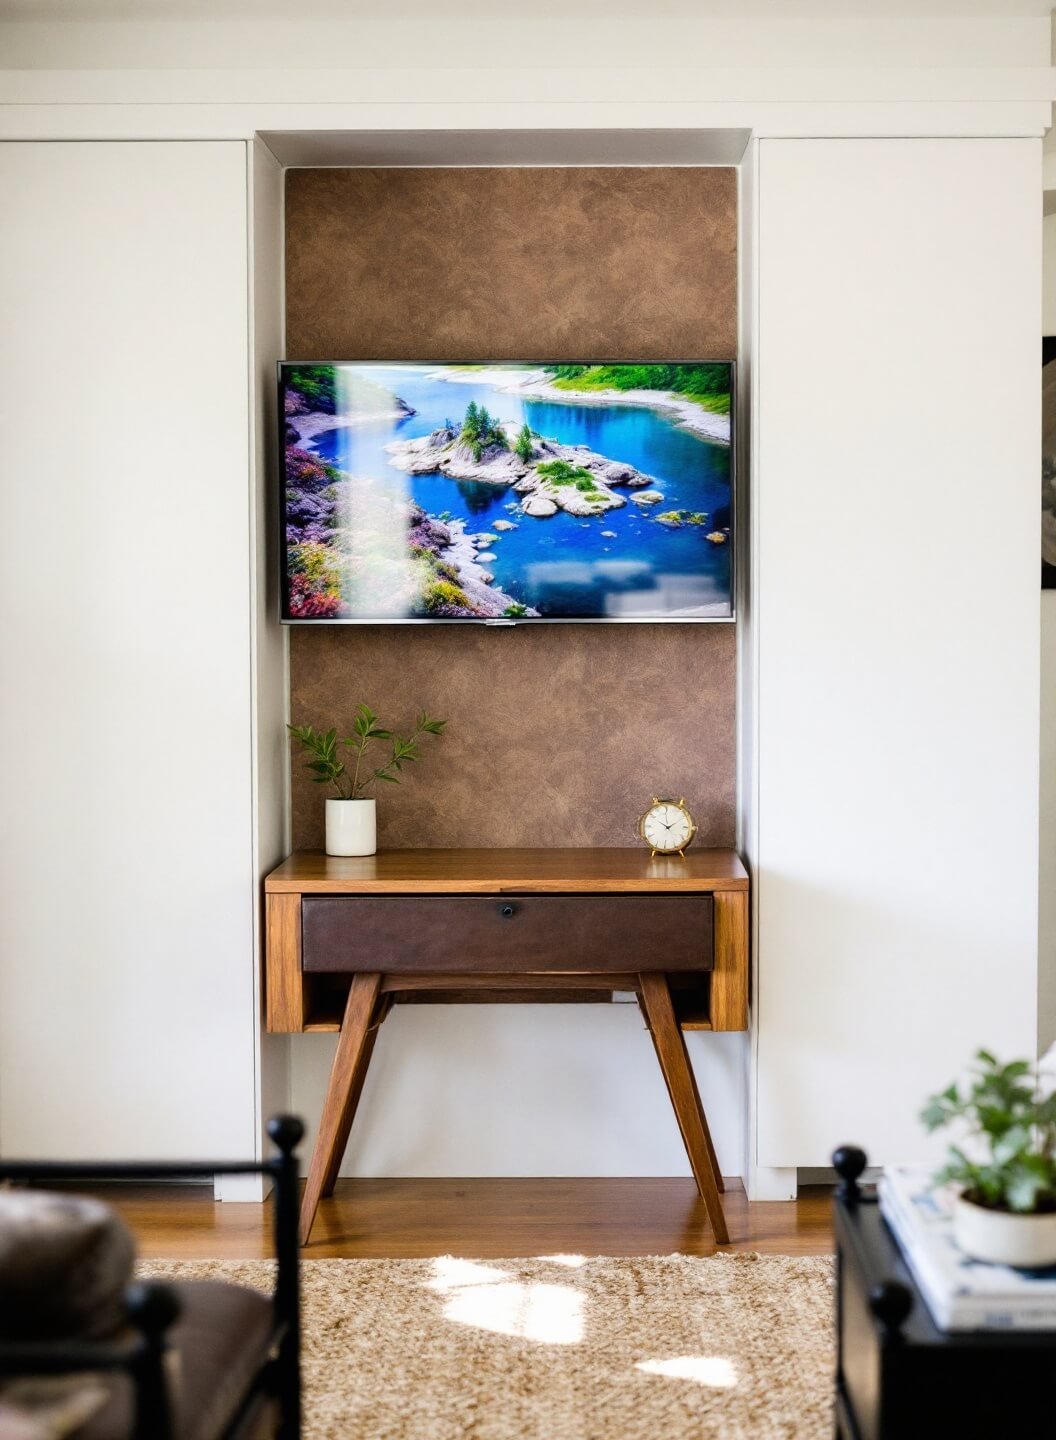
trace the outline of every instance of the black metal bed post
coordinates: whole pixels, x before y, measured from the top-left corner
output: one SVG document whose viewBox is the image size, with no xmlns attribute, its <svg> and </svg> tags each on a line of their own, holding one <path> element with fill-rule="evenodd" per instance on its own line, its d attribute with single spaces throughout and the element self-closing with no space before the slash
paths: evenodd
<svg viewBox="0 0 1056 1440">
<path fill-rule="evenodd" d="M 135 1392 L 134 1440 L 170 1440 L 172 1433 L 172 1419 L 165 1368 L 166 1332 L 180 1314 L 180 1304 L 174 1292 L 164 1285 L 137 1282 L 126 1291 L 126 1306 L 130 1320 L 140 1331 L 142 1338 L 141 1346 L 132 1366 Z"/>
<path fill-rule="evenodd" d="M 847 1420 L 843 1366 L 843 1288 L 842 1279 L 844 1263 L 842 1249 L 837 1236 L 835 1255 L 836 1282 L 835 1291 L 835 1336 L 836 1342 L 834 1440 L 853 1440 L 846 1429 Z M 864 1151 L 854 1146 L 844 1145 L 834 1150 L 831 1160 L 840 1182 L 836 1195 L 847 1206 L 857 1206 L 861 1194 L 858 1182 L 867 1165 L 867 1157 Z"/>
<path fill-rule="evenodd" d="M 274 1300 L 276 1320 L 282 1331 L 277 1361 L 279 1401 L 282 1415 L 280 1440 L 299 1440 L 301 1431 L 300 1326 L 298 1214 L 299 1186 L 298 1162 L 294 1151 L 304 1135 L 304 1125 L 295 1116 L 277 1116 L 268 1121 L 267 1131 L 280 1153 L 269 1162 L 275 1185 L 275 1241 L 277 1276 Z"/>
</svg>

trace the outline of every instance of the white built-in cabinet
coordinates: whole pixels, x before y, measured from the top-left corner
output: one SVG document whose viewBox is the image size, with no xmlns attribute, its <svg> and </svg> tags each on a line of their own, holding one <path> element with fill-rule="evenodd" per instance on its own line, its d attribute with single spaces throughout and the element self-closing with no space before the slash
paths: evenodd
<svg viewBox="0 0 1056 1440">
<path fill-rule="evenodd" d="M 757 978 L 754 996 L 757 1166 L 823 1166 L 836 1143 L 858 1141 L 876 1164 L 917 1160 L 933 1153 L 916 1118 L 927 1092 L 944 1086 L 982 1044 L 1007 1057 L 1034 1054 L 1037 1016 L 1039 435 L 1040 141 L 1029 139 L 771 140 L 760 141 L 757 158 L 752 481 L 753 550 L 754 778 Z"/>
<path fill-rule="evenodd" d="M 214 142 L 0 144 L 0 317 L 0 663 L 3 679 L 0 792 L 4 845 L 0 876 L 0 1150 L 9 1157 L 251 1157 L 259 1146 L 259 1069 L 255 950 L 257 922 L 256 529 L 251 480 L 258 440 L 250 380 L 250 247 L 246 143 Z"/>
</svg>

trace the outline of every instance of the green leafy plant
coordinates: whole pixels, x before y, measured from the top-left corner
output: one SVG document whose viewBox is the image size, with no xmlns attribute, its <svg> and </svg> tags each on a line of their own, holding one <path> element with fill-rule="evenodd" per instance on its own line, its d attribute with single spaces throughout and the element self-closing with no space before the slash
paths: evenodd
<svg viewBox="0 0 1056 1440">
<path fill-rule="evenodd" d="M 479 462 L 486 448 L 493 447 L 508 449 L 508 440 L 500 422 L 490 414 L 486 407 L 471 400 L 467 406 L 459 437 L 462 442 L 470 447 L 475 459 Z"/>
<path fill-rule="evenodd" d="M 526 462 L 532 459 L 534 452 L 532 433 L 526 421 L 522 426 L 516 437 L 515 450 L 518 456 Z"/>
<path fill-rule="evenodd" d="M 286 375 L 287 388 L 300 392 L 310 404 L 327 413 L 334 413 L 336 406 L 334 371 L 331 366 L 297 366 L 289 370 Z"/>
<path fill-rule="evenodd" d="M 953 1182 L 961 1187 L 964 1198 L 986 1208 L 1025 1214 L 1056 1212 L 1056 1093 L 1045 1093 L 1037 1069 L 1024 1059 L 1001 1064 L 991 1053 L 979 1050 L 969 1080 L 963 1088 L 956 1082 L 928 1100 L 920 1118 L 930 1133 L 958 1121 L 968 1128 L 963 1144 L 950 1145 L 946 1166 L 934 1177 L 937 1184 Z"/>
<path fill-rule="evenodd" d="M 442 736 L 447 721 L 430 718 L 424 710 L 418 715 L 413 733 L 405 738 L 380 725 L 376 714 L 363 702 L 357 708 L 352 735 L 339 741 L 336 728 L 319 733 L 310 725 L 287 725 L 291 737 L 301 745 L 308 757 L 306 764 L 314 783 L 334 786 L 339 798 L 347 800 L 363 798 L 363 792 L 374 782 L 400 783 L 403 766 L 420 759 L 419 740 L 425 735 Z M 365 759 L 368 749 L 388 741 L 389 757 L 382 765 L 372 768 Z M 346 758 L 341 751 L 350 752 Z"/>
<path fill-rule="evenodd" d="M 558 485 L 571 484 L 582 490 L 596 489 L 594 478 L 590 471 L 581 466 L 575 466 L 564 460 L 556 459 L 555 460 L 541 463 L 536 466 L 536 473 L 541 477 Z"/>
<path fill-rule="evenodd" d="M 645 389 L 681 394 L 713 413 L 728 414 L 730 409 L 730 370 L 727 364 L 698 363 L 682 364 L 557 365 L 549 367 L 555 388 L 575 391 Z"/>
</svg>

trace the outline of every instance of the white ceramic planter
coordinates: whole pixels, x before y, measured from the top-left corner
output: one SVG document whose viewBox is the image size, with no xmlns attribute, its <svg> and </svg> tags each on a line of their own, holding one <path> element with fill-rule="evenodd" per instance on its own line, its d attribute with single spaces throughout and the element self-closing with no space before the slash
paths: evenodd
<svg viewBox="0 0 1056 1440">
<path fill-rule="evenodd" d="M 1042 1268 L 1056 1264 L 1056 1213 L 1026 1215 L 987 1209 L 958 1197 L 955 1203 L 954 1218 L 954 1232 L 957 1243 L 963 1252 L 977 1260 L 1023 1268 Z"/>
<path fill-rule="evenodd" d="M 366 856 L 376 854 L 376 802 L 374 798 L 349 800 L 328 798 L 325 803 L 326 853 L 335 856 Z"/>
</svg>

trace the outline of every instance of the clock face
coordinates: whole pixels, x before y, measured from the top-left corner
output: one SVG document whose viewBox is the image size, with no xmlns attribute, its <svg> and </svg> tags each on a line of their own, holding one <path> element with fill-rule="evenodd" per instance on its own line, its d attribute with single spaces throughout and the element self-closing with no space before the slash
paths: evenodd
<svg viewBox="0 0 1056 1440">
<path fill-rule="evenodd" d="M 655 851 L 672 852 L 680 850 L 691 841 L 695 828 L 687 810 L 673 801 L 660 801 L 651 806 L 643 818 L 641 825 L 641 834 L 646 841 Z"/>
</svg>

